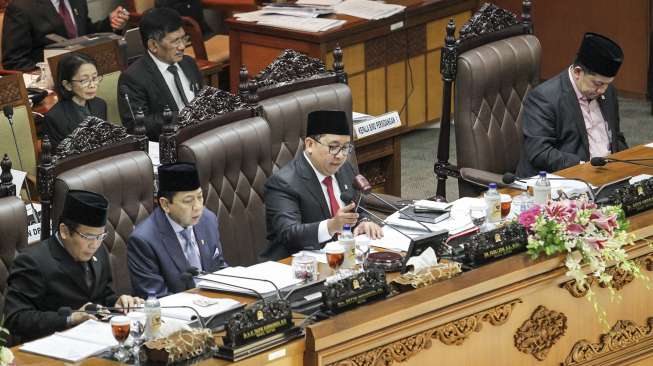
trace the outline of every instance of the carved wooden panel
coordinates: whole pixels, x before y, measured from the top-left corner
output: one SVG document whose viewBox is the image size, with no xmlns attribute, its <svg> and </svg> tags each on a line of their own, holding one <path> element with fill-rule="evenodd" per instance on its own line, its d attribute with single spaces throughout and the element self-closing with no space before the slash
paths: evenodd
<svg viewBox="0 0 653 366">
<path fill-rule="evenodd" d="M 653 338 L 653 317 L 648 317 L 646 326 L 640 326 L 633 322 L 628 320 L 620 320 L 611 328 L 609 332 L 600 336 L 600 340 L 596 343 L 592 343 L 584 339 L 576 343 L 568 356 L 562 364 L 562 366 L 569 366 L 581 364 L 603 356 L 612 352 L 623 349 L 649 338 Z"/>
<path fill-rule="evenodd" d="M 432 339 L 438 339 L 446 345 L 462 345 L 467 338 L 474 332 L 481 332 L 484 321 L 496 326 L 504 324 L 509 318 L 515 306 L 522 302 L 519 298 L 497 306 L 419 333 L 383 346 L 350 357 L 330 364 L 327 366 L 357 366 L 390 365 L 396 362 L 404 362 L 419 352 L 432 346 Z"/>
<path fill-rule="evenodd" d="M 477 37 L 481 35 L 495 32 L 509 27 L 518 24 L 516 15 L 504 9 L 500 8 L 493 4 L 485 3 L 481 7 L 472 17 L 469 21 L 462 26 L 460 30 L 460 39 L 465 40 Z"/>
<path fill-rule="evenodd" d="M 408 57 L 411 58 L 426 53 L 426 26 L 427 25 L 423 24 L 418 26 L 410 28 L 406 31 L 407 44 L 408 50 Z"/>
<path fill-rule="evenodd" d="M 8 75 L 0 78 L 0 105 L 13 104 L 22 101 L 21 96 L 21 91 L 20 84 L 17 80 L 18 76 L 14 75 Z"/>
<path fill-rule="evenodd" d="M 407 49 L 407 45 L 406 32 L 395 32 L 388 35 L 385 42 L 386 50 L 385 55 L 386 57 L 385 64 L 389 65 L 405 60 L 406 56 Z"/>
<path fill-rule="evenodd" d="M 529 319 L 524 322 L 516 332 L 514 336 L 514 345 L 520 351 L 532 355 L 541 362 L 545 359 L 551 347 L 564 335 L 567 328 L 567 318 L 563 313 L 547 309 L 545 306 L 538 306 Z"/>
<path fill-rule="evenodd" d="M 382 37 L 374 39 L 365 42 L 365 59 L 366 69 L 369 70 L 381 67 L 385 65 L 386 39 Z"/>
</svg>

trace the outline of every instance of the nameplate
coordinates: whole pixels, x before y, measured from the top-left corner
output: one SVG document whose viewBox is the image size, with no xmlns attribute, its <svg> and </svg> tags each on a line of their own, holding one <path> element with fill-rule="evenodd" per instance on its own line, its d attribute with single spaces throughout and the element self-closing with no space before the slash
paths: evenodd
<svg viewBox="0 0 653 366">
<path fill-rule="evenodd" d="M 393 111 L 373 118 L 357 122 L 353 125 L 355 139 L 359 139 L 367 137 L 392 129 L 397 128 L 401 126 L 401 121 L 399 115 L 396 111 Z"/>
<path fill-rule="evenodd" d="M 649 178 L 638 182 L 634 184 L 630 184 L 622 188 L 618 188 L 611 194 L 610 194 L 606 203 L 610 205 L 621 205 L 624 212 L 627 217 L 646 211 L 653 208 L 653 178 Z"/>
<path fill-rule="evenodd" d="M 389 291 L 385 276 L 385 272 L 376 270 L 368 270 L 334 282 L 328 283 L 322 293 L 323 305 L 325 310 L 337 313 L 353 308 L 368 302 L 386 297 Z"/>
<path fill-rule="evenodd" d="M 227 333 L 223 338 L 224 344 L 231 347 L 244 345 L 286 330 L 293 327 L 291 308 L 287 300 L 260 300 L 248 306 L 243 310 L 233 315 L 228 321 L 225 327 Z"/>
<path fill-rule="evenodd" d="M 452 249 L 451 258 L 470 267 L 474 267 L 518 253 L 522 252 L 526 250 L 527 240 L 528 235 L 525 229 L 519 223 L 514 223 L 486 232 L 473 234 L 448 243 Z"/>
</svg>

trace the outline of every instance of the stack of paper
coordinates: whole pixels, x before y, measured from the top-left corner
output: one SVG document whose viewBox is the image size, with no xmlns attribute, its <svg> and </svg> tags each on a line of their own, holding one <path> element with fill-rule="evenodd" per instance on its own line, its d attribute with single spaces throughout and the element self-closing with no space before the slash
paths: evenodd
<svg viewBox="0 0 653 366">
<path fill-rule="evenodd" d="M 241 305 L 241 303 L 233 299 L 221 298 L 212 298 L 190 293 L 183 292 L 164 297 L 159 299 L 162 307 L 162 316 L 187 321 L 191 321 L 197 319 L 197 314 L 193 310 L 186 308 L 164 308 L 170 306 L 187 306 L 196 310 L 202 318 L 207 318 L 228 311 Z"/>
<path fill-rule="evenodd" d="M 270 4 L 262 8 L 261 11 L 263 15 L 283 15 L 307 18 L 317 18 L 318 16 L 335 13 L 332 7 L 312 6 L 305 6 L 290 4 L 283 4 L 279 5 L 275 4 Z"/>
<path fill-rule="evenodd" d="M 255 293 L 246 289 L 251 289 L 265 296 L 276 293 L 276 288 L 281 289 L 301 283 L 303 280 L 294 278 L 291 266 L 276 262 L 269 261 L 248 267 L 229 267 L 211 274 L 200 276 L 201 281 L 197 283 L 197 287 L 204 289 L 232 292 L 249 295 L 255 295 Z M 251 278 L 255 280 L 244 279 L 222 276 L 220 275 L 232 275 Z M 223 284 L 221 284 L 209 281 L 209 280 L 217 281 Z M 261 280 L 267 280 L 273 282 L 274 284 Z M 239 287 L 229 286 L 234 285 Z"/>
<path fill-rule="evenodd" d="M 240 13 L 233 15 L 239 20 L 247 22 L 255 22 L 261 25 L 295 30 L 314 33 L 326 31 L 343 25 L 346 21 L 344 20 L 321 18 L 310 18 L 288 15 L 275 15 L 263 10 L 252 11 L 254 12 Z"/>
<path fill-rule="evenodd" d="M 387 4 L 369 0 L 346 0 L 334 6 L 335 12 L 339 14 L 344 14 L 370 20 L 383 19 L 404 11 L 405 6 L 393 4 Z"/>
<path fill-rule="evenodd" d="M 342 0 L 297 0 L 294 4 L 301 5 L 305 5 L 321 7 L 332 7 L 342 2 Z"/>
<path fill-rule="evenodd" d="M 111 332 L 111 327 L 109 323 L 104 323 L 93 320 L 89 320 L 67 331 L 56 333 L 50 336 L 26 343 L 19 348 L 21 351 L 33 353 L 72 362 L 78 362 L 84 359 L 98 354 L 117 346 L 118 344 Z"/>
</svg>

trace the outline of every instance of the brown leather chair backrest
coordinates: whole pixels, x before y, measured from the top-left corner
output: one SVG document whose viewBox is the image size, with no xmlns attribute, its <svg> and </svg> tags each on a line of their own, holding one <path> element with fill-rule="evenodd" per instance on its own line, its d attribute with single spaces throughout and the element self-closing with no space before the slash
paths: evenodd
<svg viewBox="0 0 653 366">
<path fill-rule="evenodd" d="M 351 119 L 352 105 L 352 97 L 350 88 L 346 84 L 338 83 L 325 85 L 298 90 L 259 101 L 264 117 L 270 125 L 271 133 L 271 152 L 275 171 L 286 164 L 302 151 L 303 145 L 303 140 L 306 136 L 306 124 L 308 113 L 317 110 L 344 110 Z M 355 154 L 350 154 L 350 161 L 355 162 Z"/>
<path fill-rule="evenodd" d="M 109 234 L 104 242 L 110 254 L 113 277 L 113 287 L 117 294 L 131 294 L 131 285 L 127 263 L 126 243 L 135 225 L 146 218 L 153 211 L 154 175 L 152 163 L 148 155 L 142 151 L 132 151 L 92 162 L 66 171 L 58 175 L 55 179 L 52 214 L 52 222 L 56 229 L 63 207 L 64 198 L 69 189 L 83 189 L 104 195 L 109 202 L 109 208 L 108 221 L 106 229 Z"/>
<path fill-rule="evenodd" d="M 457 166 L 487 170 L 495 173 L 514 172 L 518 162 L 523 138 L 522 134 L 521 119 L 523 101 L 529 91 L 538 84 L 539 78 L 541 47 L 539 41 L 535 36 L 526 34 L 507 38 L 474 48 L 461 54 L 458 59 L 455 92 L 454 114 L 457 160 Z"/>
<path fill-rule="evenodd" d="M 196 163 L 199 173 L 206 207 L 218 216 L 220 236 L 225 258 L 230 265 L 250 265 L 258 262 L 258 254 L 267 247 L 265 211 L 263 194 L 265 181 L 272 173 L 272 160 L 270 154 L 270 129 L 267 122 L 259 117 L 253 117 L 231 123 L 203 133 L 184 141 L 178 148 L 178 161 Z"/>
<path fill-rule="evenodd" d="M 0 198 L 0 239 L 0 278 L 0 313 L 3 313 L 5 300 L 5 291 L 7 287 L 7 282 L 12 263 L 17 251 L 23 248 L 27 245 L 27 214 L 25 205 L 21 200 L 14 196 Z"/>
</svg>

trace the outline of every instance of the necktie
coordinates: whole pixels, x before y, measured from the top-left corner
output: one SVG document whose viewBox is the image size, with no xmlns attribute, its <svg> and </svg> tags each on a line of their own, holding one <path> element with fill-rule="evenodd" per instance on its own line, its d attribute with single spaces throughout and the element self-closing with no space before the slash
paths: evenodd
<svg viewBox="0 0 653 366">
<path fill-rule="evenodd" d="M 72 39 L 77 37 L 77 30 L 70 13 L 67 8 L 65 4 L 65 0 L 60 0 L 59 9 L 59 13 L 63 20 L 68 36 L 68 38 Z"/>
<path fill-rule="evenodd" d="M 186 242 L 184 246 L 184 254 L 190 266 L 196 268 L 201 271 L 202 267 L 201 262 L 199 250 L 197 246 L 192 239 L 191 234 L 192 227 L 182 230 L 180 233 Z"/>
<path fill-rule="evenodd" d="M 177 67 L 174 65 L 170 65 L 167 69 L 169 72 L 173 74 L 174 78 L 174 82 L 178 92 L 184 104 L 184 105 L 188 105 L 188 101 L 185 93 L 182 86 L 180 76 L 179 76 Z"/>
<path fill-rule="evenodd" d="M 85 283 L 90 290 L 93 286 L 94 280 L 92 271 L 90 266 L 88 262 L 82 262 L 82 266 L 84 270 L 84 275 Z"/>
<path fill-rule="evenodd" d="M 329 201 L 331 209 L 331 213 L 332 217 L 335 216 L 340 207 L 334 193 L 332 182 L 332 176 L 328 176 L 323 179 L 322 183 L 327 187 L 327 191 L 329 199 Z"/>
</svg>

